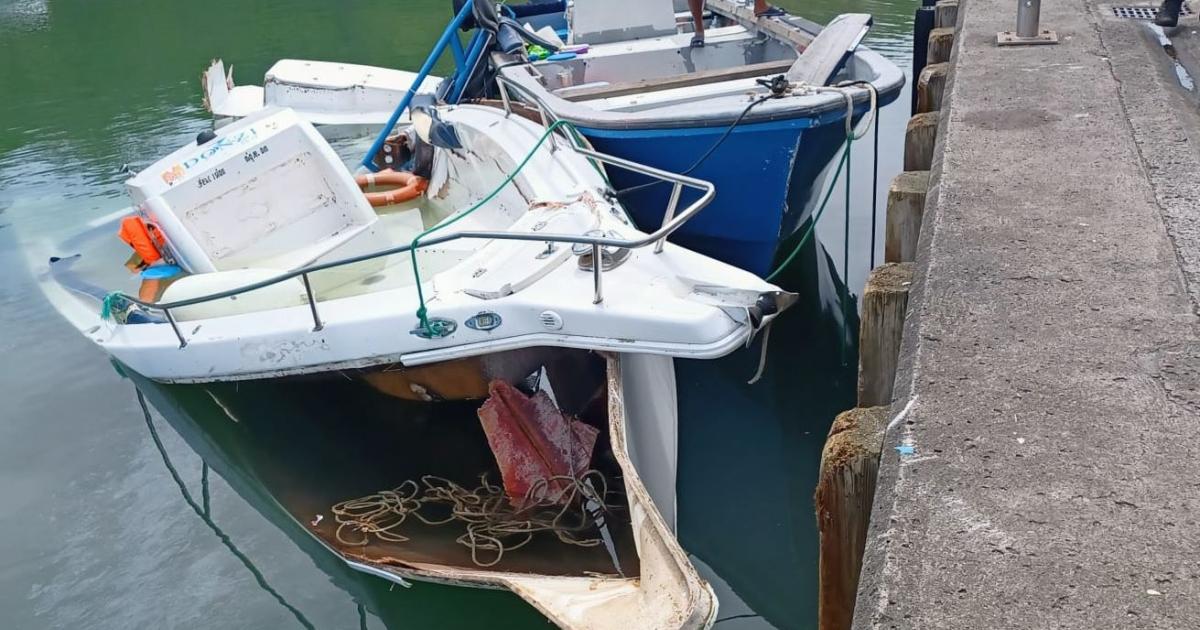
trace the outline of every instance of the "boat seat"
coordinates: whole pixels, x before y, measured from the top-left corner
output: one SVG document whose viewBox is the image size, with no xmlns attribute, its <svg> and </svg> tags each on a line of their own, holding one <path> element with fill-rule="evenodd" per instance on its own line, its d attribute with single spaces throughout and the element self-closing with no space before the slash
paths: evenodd
<svg viewBox="0 0 1200 630">
<path fill-rule="evenodd" d="M 307 304 L 307 296 L 302 281 L 296 277 L 255 290 L 240 294 L 233 298 L 225 298 L 172 309 L 171 314 L 179 322 L 199 320 L 294 307 Z M 201 297 L 271 279 L 283 274 L 284 270 L 259 267 L 191 275 L 179 279 L 166 288 L 161 298 L 161 302 L 174 302 Z"/>
<path fill-rule="evenodd" d="M 831 21 L 809 44 L 787 72 L 788 79 L 794 82 L 804 82 L 814 86 L 825 86 L 840 70 L 854 52 L 871 27 L 874 20 L 870 14 L 851 13 L 840 15 Z"/>
</svg>

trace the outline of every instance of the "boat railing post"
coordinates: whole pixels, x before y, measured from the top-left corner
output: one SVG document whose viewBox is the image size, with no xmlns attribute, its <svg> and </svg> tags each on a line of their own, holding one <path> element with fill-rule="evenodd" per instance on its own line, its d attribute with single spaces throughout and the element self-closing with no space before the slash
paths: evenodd
<svg viewBox="0 0 1200 630">
<path fill-rule="evenodd" d="M 673 220 L 681 194 L 682 183 L 676 182 L 673 187 L 663 220 L 662 225 L 664 226 Z M 655 244 L 654 253 L 662 253 L 667 236 L 665 235 Z"/>
<path fill-rule="evenodd" d="M 182 349 L 187 346 L 187 342 L 182 334 L 174 317 L 171 313 L 169 309 L 164 308 L 163 312 L 173 330 L 179 341 L 179 347 Z"/>
<path fill-rule="evenodd" d="M 361 161 L 361 165 L 368 170 L 374 172 L 380 169 L 373 164 L 374 157 L 378 154 L 391 131 L 395 126 L 403 113 L 410 105 L 420 87 L 431 72 L 434 66 L 452 40 L 457 38 L 457 30 L 471 13 L 473 4 L 465 2 L 463 7 L 446 28 L 418 73 L 413 82 Z"/>
<path fill-rule="evenodd" d="M 497 83 L 501 96 L 505 112 L 506 119 L 512 113 L 511 108 L 511 104 L 505 81 L 500 79 Z"/>
<path fill-rule="evenodd" d="M 599 243 L 593 243 L 592 247 L 593 267 L 594 295 L 593 304 L 599 304 L 603 301 L 602 284 L 602 249 Z"/>
<path fill-rule="evenodd" d="M 308 274 L 304 272 L 301 276 L 306 293 L 314 323 L 313 332 L 317 332 L 323 329 L 323 324 L 318 314 L 317 305 L 310 282 Z"/>
<path fill-rule="evenodd" d="M 484 52 L 484 48 L 487 43 L 487 37 L 482 29 L 476 29 L 467 50 L 466 56 L 457 73 L 450 101 L 456 104 L 460 102 L 470 76 Z"/>
<path fill-rule="evenodd" d="M 549 129 L 551 125 L 548 118 L 545 107 L 539 102 L 537 105 L 541 120 L 544 129 Z M 551 152 L 555 153 L 558 147 L 557 140 L 555 136 L 557 134 L 550 133 Z"/>
</svg>

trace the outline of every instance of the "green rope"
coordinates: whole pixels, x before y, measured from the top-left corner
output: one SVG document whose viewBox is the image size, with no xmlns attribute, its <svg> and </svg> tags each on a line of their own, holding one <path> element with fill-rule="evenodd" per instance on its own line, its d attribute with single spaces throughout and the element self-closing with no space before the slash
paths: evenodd
<svg viewBox="0 0 1200 630">
<path fill-rule="evenodd" d="M 100 317 L 104 320 L 108 320 L 112 319 L 115 313 L 127 308 L 128 302 L 124 295 L 118 291 L 107 293 L 103 300 L 101 308 Z"/>
<path fill-rule="evenodd" d="M 848 286 L 849 280 L 848 270 L 849 248 L 849 232 L 851 213 L 851 173 L 852 169 L 848 167 L 846 171 L 845 190 L 844 238 L 843 242 L 842 293 L 841 299 L 843 315 L 843 330 L 839 340 L 840 352 L 843 365 L 847 364 L 849 343 L 848 339 L 850 322 L 849 311 L 850 294 Z M 852 163 L 851 148 L 853 141 L 853 130 L 847 140 L 845 152 L 847 164 Z"/>
<path fill-rule="evenodd" d="M 850 154 L 850 146 L 854 140 L 852 134 L 846 137 L 845 148 L 836 170 L 819 207 L 813 215 L 805 232 L 798 243 L 789 254 L 770 274 L 765 277 L 766 281 L 771 282 L 791 264 L 811 237 L 819 220 L 827 206 L 843 168 L 848 165 Z M 847 174 L 847 190 L 849 190 L 849 168 Z"/>
<path fill-rule="evenodd" d="M 418 234 L 411 242 L 410 256 L 419 300 L 419 307 L 416 312 L 419 322 L 420 329 L 432 338 L 440 338 L 450 334 L 446 325 L 441 322 L 431 322 L 428 317 L 428 310 L 423 291 L 417 259 L 417 251 L 420 239 L 436 231 L 454 224 L 479 209 L 500 193 L 524 168 L 544 142 L 561 126 L 573 131 L 575 127 L 568 122 L 560 120 L 550 125 L 531 149 L 511 173 L 489 194 L 469 208 L 445 222 L 434 226 Z"/>
</svg>

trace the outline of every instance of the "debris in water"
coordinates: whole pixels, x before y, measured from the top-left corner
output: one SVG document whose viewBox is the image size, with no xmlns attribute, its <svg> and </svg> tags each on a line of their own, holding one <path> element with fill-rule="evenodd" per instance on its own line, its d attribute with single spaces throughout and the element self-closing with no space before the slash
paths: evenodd
<svg viewBox="0 0 1200 630">
<path fill-rule="evenodd" d="M 501 471 L 504 488 L 510 501 L 520 509 L 529 498 L 562 504 L 574 498 L 572 479 L 576 480 L 588 469 L 599 430 L 562 412 L 543 389 L 530 397 L 504 381 L 496 380 L 489 385 L 490 396 L 478 411 L 478 416 Z M 531 497 L 531 492 L 539 489 L 546 494 Z"/>
<path fill-rule="evenodd" d="M 310 524 L 312 527 L 316 527 L 320 524 L 323 519 L 323 514 L 317 514 Z"/>
</svg>

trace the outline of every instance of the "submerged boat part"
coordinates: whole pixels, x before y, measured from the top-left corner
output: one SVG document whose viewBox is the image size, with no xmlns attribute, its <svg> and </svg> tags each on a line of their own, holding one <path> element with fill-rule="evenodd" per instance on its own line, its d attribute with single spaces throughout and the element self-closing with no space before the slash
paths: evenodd
<svg viewBox="0 0 1200 630">
<path fill-rule="evenodd" d="M 489 396 L 489 386 L 495 379 L 514 384 L 538 368 L 544 359 L 543 352 L 535 347 L 512 351 L 488 354 L 432 364 L 409 367 L 397 365 L 362 372 L 358 375 L 373 388 L 390 396 L 408 400 L 430 402 L 434 401 L 483 399 Z"/>
<path fill-rule="evenodd" d="M 292 59 L 279 60 L 266 72 L 262 86 L 234 84 L 232 65 L 227 68 L 222 60 L 217 59 L 202 73 L 201 80 L 204 91 L 204 107 L 213 115 L 215 126 L 220 127 L 272 107 L 286 107 L 294 109 L 304 119 L 318 127 L 326 137 L 342 137 L 373 130 L 384 124 L 417 77 L 416 73 L 398 70 L 353 64 Z M 419 94 L 432 96 L 441 79 L 431 75 L 417 87 Z"/>
<path fill-rule="evenodd" d="M 533 500 L 562 504 L 571 498 L 571 486 L 588 470 L 598 433 L 595 428 L 579 420 L 564 415 L 546 391 L 538 391 L 531 397 L 504 381 L 496 380 L 489 385 L 490 395 L 478 412 L 479 418 L 500 468 L 505 489 L 511 502 L 519 508 Z"/>
<path fill-rule="evenodd" d="M 500 488 L 486 481 L 471 489 L 435 479 L 405 485 L 390 494 L 382 493 L 340 505 L 340 519 L 349 543 L 339 543 L 335 533 L 339 525 L 320 523 L 309 530 L 355 568 L 396 582 L 409 579 L 506 588 L 520 595 L 560 627 L 575 629 L 693 629 L 710 627 L 716 618 L 717 602 L 710 586 L 700 577 L 673 535 L 669 520 L 659 511 L 658 504 L 674 507 L 674 466 L 663 463 L 664 454 L 674 461 L 675 435 L 673 395 L 663 399 L 661 386 L 674 384 L 671 358 L 616 354 L 605 357 L 607 410 L 606 432 L 612 456 L 620 471 L 637 560 L 636 572 L 624 577 L 617 565 L 610 575 L 548 575 L 506 570 L 497 555 L 512 559 L 525 553 L 523 536 L 499 541 L 498 536 L 512 536 L 512 522 L 526 517 L 512 508 L 492 508 L 494 519 L 481 518 L 473 507 L 467 532 L 457 542 L 472 549 L 475 566 L 450 566 L 404 558 L 401 550 L 408 540 L 389 545 L 386 552 L 362 543 L 361 515 L 375 513 L 381 505 L 409 503 L 405 515 L 422 514 L 422 498 L 433 495 L 434 501 L 474 507 L 508 499 Z M 547 509 L 544 501 L 538 508 L 551 516 L 532 519 L 537 530 L 557 534 L 562 542 L 601 548 L 607 545 L 594 517 L 578 522 L 579 510 Z M 391 517 L 373 520 L 374 536 L 386 541 L 403 537 L 404 529 Z M 612 495 L 595 471 L 588 471 L 573 488 L 592 486 L 600 497 Z M 432 512 L 413 521 L 436 521 Z M 347 519 L 347 508 L 359 516 Z M 649 488 L 657 488 L 664 494 L 654 495 Z M 643 439 L 661 430 L 656 438 Z"/>
<path fill-rule="evenodd" d="M 648 373 L 659 375 L 652 382 L 674 374 L 668 358 L 614 354 L 608 358 L 609 382 L 609 428 L 613 453 L 625 474 L 625 484 L 641 566 L 640 578 L 635 581 L 610 580 L 592 583 L 534 576 L 509 579 L 509 588 L 531 602 L 560 626 L 570 628 L 708 628 L 715 622 L 718 604 L 711 587 L 700 577 L 673 535 L 671 527 L 656 507 L 655 500 L 642 481 L 643 469 L 654 470 L 651 453 L 634 448 L 636 427 L 652 424 L 646 414 L 654 412 L 654 407 L 638 404 L 647 396 L 637 378 Z M 670 504 L 674 504 L 674 491 L 672 486 Z"/>
</svg>

